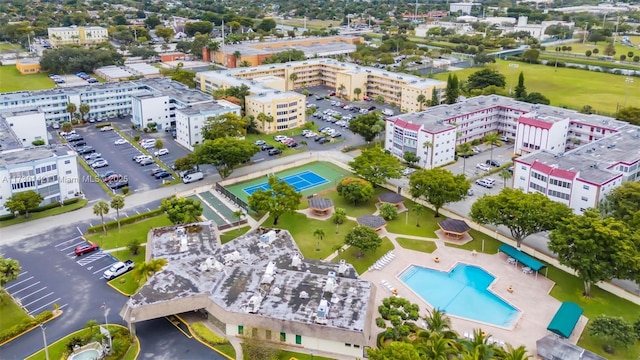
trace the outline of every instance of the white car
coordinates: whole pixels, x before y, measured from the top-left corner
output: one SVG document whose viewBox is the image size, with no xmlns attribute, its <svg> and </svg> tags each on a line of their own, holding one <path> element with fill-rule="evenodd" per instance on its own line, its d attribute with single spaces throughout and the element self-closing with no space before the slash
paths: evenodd
<svg viewBox="0 0 640 360">
<path fill-rule="evenodd" d="M 126 140 L 121 138 L 121 139 L 116 140 L 114 143 L 116 145 L 122 145 L 127 144 L 127 141 Z"/>
<path fill-rule="evenodd" d="M 91 167 L 95 169 L 96 168 L 100 168 L 104 167 L 109 166 L 109 163 L 105 160 L 99 160 L 101 161 L 97 161 L 92 164 L 91 163 Z"/>
<path fill-rule="evenodd" d="M 287 136 L 281 135 L 276 135 L 275 137 L 274 135 L 274 140 L 278 142 L 283 142 L 289 139 Z"/>
<path fill-rule="evenodd" d="M 155 152 L 154 153 L 155 156 L 161 156 L 169 154 L 169 150 L 165 148 L 163 148 Z"/>
<path fill-rule="evenodd" d="M 483 171 L 488 171 L 490 170 L 490 166 L 489 166 L 485 164 L 479 163 L 476 165 L 476 169 L 477 168 Z"/>
<path fill-rule="evenodd" d="M 311 138 L 316 136 L 318 135 L 314 132 L 307 132 L 307 133 L 303 135 L 303 136 L 307 138 Z"/>
<path fill-rule="evenodd" d="M 140 146 L 145 149 L 149 149 L 155 147 L 155 144 L 153 143 L 144 143 Z"/>
<path fill-rule="evenodd" d="M 106 127 L 101 127 L 100 130 L 102 132 L 111 131 L 114 129 L 110 126 L 104 126 Z"/>
<path fill-rule="evenodd" d="M 52 128 L 54 129 L 58 129 L 60 128 L 60 124 L 57 122 L 56 122 L 52 124 Z"/>
<path fill-rule="evenodd" d="M 85 160 L 89 160 L 99 158 L 103 155 L 100 153 L 91 153 L 91 154 L 84 156 Z"/>
<path fill-rule="evenodd" d="M 479 179 L 475 181 L 476 184 L 487 188 L 491 188 L 493 187 L 493 183 L 492 183 L 486 179 Z"/>
<path fill-rule="evenodd" d="M 404 176 L 408 176 L 415 172 L 417 170 L 413 168 L 407 168 L 403 170 L 402 175 Z"/>
</svg>

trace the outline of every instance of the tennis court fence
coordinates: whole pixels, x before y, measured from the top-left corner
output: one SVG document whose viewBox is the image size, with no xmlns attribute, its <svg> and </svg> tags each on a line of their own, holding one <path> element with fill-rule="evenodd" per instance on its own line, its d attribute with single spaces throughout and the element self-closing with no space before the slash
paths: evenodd
<svg viewBox="0 0 640 360">
<path fill-rule="evenodd" d="M 216 183 L 215 186 L 216 191 L 217 191 L 229 200 L 236 204 L 239 207 L 245 210 L 246 213 L 249 213 L 250 211 L 248 204 L 246 202 L 239 198 L 228 190 L 218 183 Z"/>
</svg>

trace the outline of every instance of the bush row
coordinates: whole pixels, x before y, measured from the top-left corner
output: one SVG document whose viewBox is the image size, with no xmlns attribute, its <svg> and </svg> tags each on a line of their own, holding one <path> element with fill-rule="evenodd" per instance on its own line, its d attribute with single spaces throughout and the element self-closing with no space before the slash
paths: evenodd
<svg viewBox="0 0 640 360">
<path fill-rule="evenodd" d="M 199 322 L 196 322 L 191 325 L 191 327 L 194 332 L 200 339 L 204 341 L 210 345 L 220 345 L 229 343 L 228 339 L 218 336 L 210 330 L 203 324 Z"/>
<path fill-rule="evenodd" d="M 50 319 L 53 317 L 53 311 L 47 310 L 32 318 L 27 321 L 17 324 L 4 331 L 0 335 L 0 344 L 14 337 L 19 335 L 33 327 Z"/>
<path fill-rule="evenodd" d="M 160 208 L 147 212 L 134 215 L 129 217 L 123 218 L 119 221 L 121 225 L 131 224 L 136 222 L 163 214 L 165 212 Z M 91 227 L 86 231 L 89 233 L 94 233 L 98 232 L 103 231 L 102 223 Z M 106 222 L 104 226 L 108 229 L 118 228 L 118 223 L 115 219 L 114 221 Z"/>
<path fill-rule="evenodd" d="M 61 206 L 59 202 L 55 202 L 37 208 L 29 211 L 31 212 L 29 213 L 35 213 L 42 212 L 46 210 L 48 210 L 59 207 Z M 65 206 L 77 203 L 80 199 L 81 198 L 74 198 L 70 199 L 64 200 L 62 206 Z M 15 214 L 8 214 L 0 216 L 0 222 L 3 221 L 10 220 L 15 218 Z"/>
<path fill-rule="evenodd" d="M 99 129 L 100 128 L 108 126 L 111 126 L 111 123 L 109 122 L 105 123 L 100 123 L 95 125 L 95 127 Z"/>
</svg>

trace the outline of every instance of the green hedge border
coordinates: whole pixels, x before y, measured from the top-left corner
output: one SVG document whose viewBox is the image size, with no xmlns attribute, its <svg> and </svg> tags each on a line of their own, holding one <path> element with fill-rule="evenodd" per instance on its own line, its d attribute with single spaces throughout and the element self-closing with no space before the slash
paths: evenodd
<svg viewBox="0 0 640 360">
<path fill-rule="evenodd" d="M 60 202 L 55 202 L 36 208 L 29 211 L 30 214 L 37 213 L 56 208 L 60 207 L 74 204 L 79 202 L 81 198 L 74 198 L 68 199 L 63 201 L 61 206 Z M 8 214 L 0 216 L 0 222 L 16 218 L 14 214 Z"/>
<path fill-rule="evenodd" d="M 135 223 L 135 222 L 154 217 L 162 214 L 165 212 L 160 208 L 149 211 L 121 219 L 120 220 L 120 225 L 125 225 Z M 94 233 L 103 231 L 103 227 L 102 224 L 98 224 L 87 229 L 87 233 Z M 118 221 L 114 220 L 115 221 L 106 222 L 104 226 L 108 229 L 118 228 Z"/>
<path fill-rule="evenodd" d="M 45 310 L 39 314 L 29 320 L 15 325 L 4 331 L 0 333 L 0 345 L 9 340 L 23 333 L 40 324 L 45 322 L 53 317 L 53 312 L 49 310 Z M 12 301 L 12 299 L 10 300 L 5 299 L 5 301 Z"/>
</svg>

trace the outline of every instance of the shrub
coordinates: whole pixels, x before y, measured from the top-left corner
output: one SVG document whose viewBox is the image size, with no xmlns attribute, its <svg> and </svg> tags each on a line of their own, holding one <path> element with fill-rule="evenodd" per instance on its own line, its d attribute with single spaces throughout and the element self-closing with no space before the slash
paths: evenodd
<svg viewBox="0 0 640 360">
<path fill-rule="evenodd" d="M 53 312 L 47 310 L 37 315 L 33 318 L 21 323 L 15 325 L 4 331 L 0 335 L 0 344 L 14 337 L 19 335 L 35 326 L 48 320 L 53 317 Z"/>
<path fill-rule="evenodd" d="M 146 219 L 160 215 L 164 212 L 162 209 L 155 209 L 148 212 L 138 214 L 128 217 L 120 219 L 120 224 L 123 225 L 130 224 Z M 87 229 L 87 233 L 93 233 L 103 231 L 102 224 L 94 226 Z M 104 226 L 108 229 L 117 228 L 118 226 L 118 222 L 114 220 L 115 221 L 106 222 Z"/>
<path fill-rule="evenodd" d="M 387 221 L 396 219 L 398 217 L 398 213 L 397 208 L 393 204 L 385 203 L 381 205 L 380 206 L 380 216 L 387 220 Z"/>
<path fill-rule="evenodd" d="M 102 123 L 96 124 L 96 126 L 95 127 L 99 129 L 100 128 L 108 126 L 111 126 L 111 123 L 109 122 L 107 123 Z"/>
<path fill-rule="evenodd" d="M 42 212 L 43 211 L 59 207 L 61 206 L 59 202 L 52 202 L 54 203 L 47 204 L 39 207 L 30 211 L 32 213 Z"/>
<path fill-rule="evenodd" d="M 210 330 L 203 324 L 200 322 L 196 322 L 191 325 L 192 329 L 197 336 L 201 339 L 207 343 L 211 345 L 220 345 L 229 343 L 228 339 L 218 336 Z"/>
<path fill-rule="evenodd" d="M 15 217 L 15 215 L 13 214 L 8 214 L 0 216 L 0 221 L 4 221 L 14 219 Z"/>
<path fill-rule="evenodd" d="M 140 140 L 140 136 L 139 135 L 135 135 L 134 137 L 134 141 L 138 142 Z"/>
<path fill-rule="evenodd" d="M 70 198 L 72 199 L 67 199 L 63 201 L 63 204 L 64 206 L 74 204 L 78 202 L 79 202 L 80 198 Z"/>
<path fill-rule="evenodd" d="M 36 146 L 40 146 L 45 145 L 45 141 L 42 139 L 39 139 L 32 141 L 32 145 Z"/>
<path fill-rule="evenodd" d="M 122 188 L 122 192 L 125 196 L 126 195 L 128 194 L 130 190 L 128 186 L 126 186 Z"/>
</svg>

